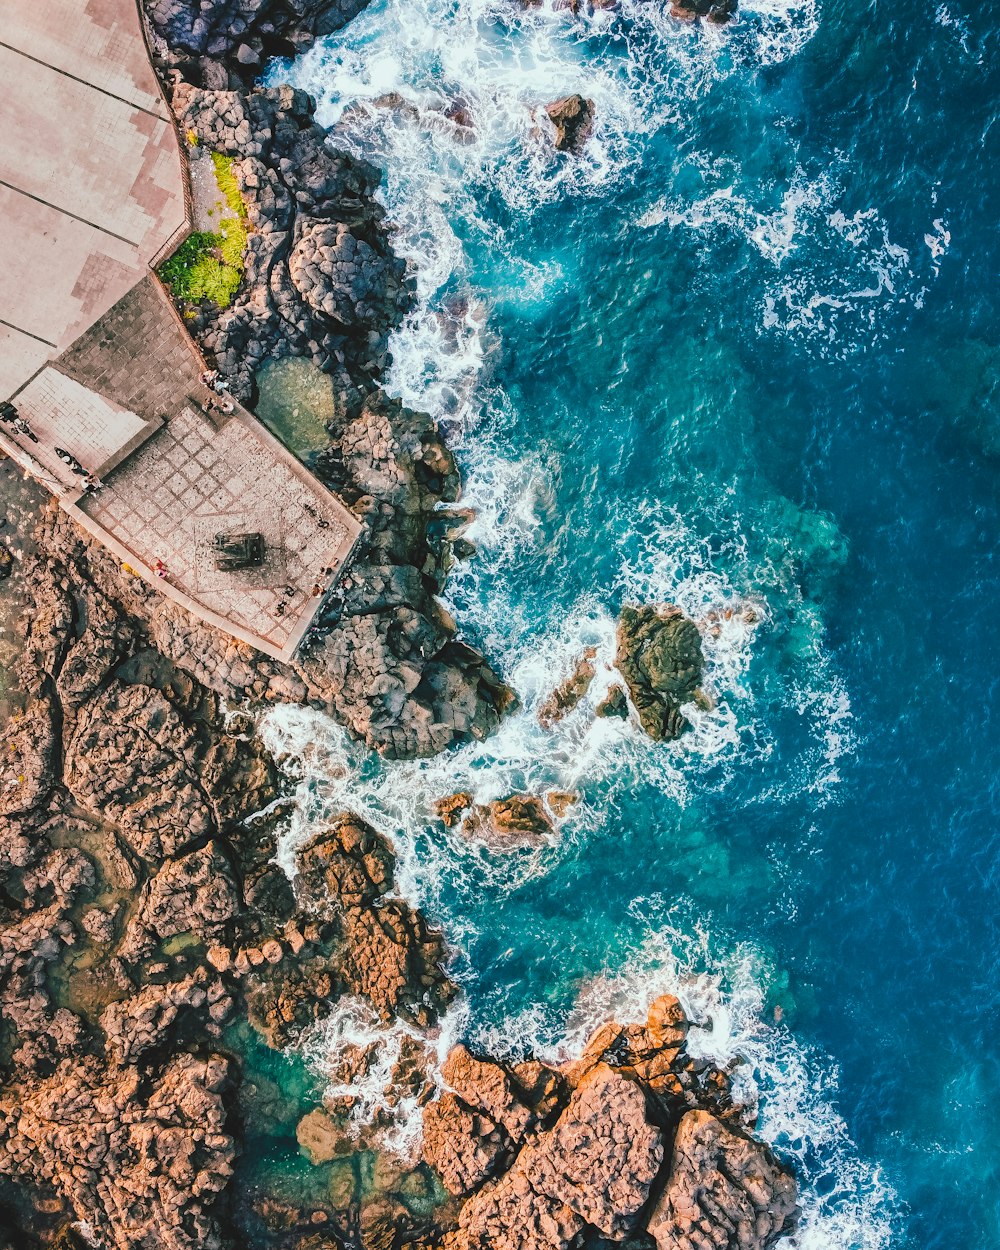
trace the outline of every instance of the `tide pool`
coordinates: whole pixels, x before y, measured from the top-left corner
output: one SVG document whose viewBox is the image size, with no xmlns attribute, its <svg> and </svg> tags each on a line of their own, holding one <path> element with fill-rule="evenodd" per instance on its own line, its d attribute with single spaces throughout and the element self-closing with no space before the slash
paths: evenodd
<svg viewBox="0 0 1000 1250">
<path fill-rule="evenodd" d="M 804 1188 L 801 1250 L 1000 1246 L 997 830 L 1000 693 L 998 522 L 997 16 L 986 10 L 756 0 L 723 30 L 679 26 L 648 0 L 589 17 L 481 0 L 384 0 L 272 78 L 310 89 L 335 142 L 379 163 L 398 249 L 415 263 L 420 306 L 395 336 L 389 390 L 442 421 L 461 461 L 478 555 L 452 572 L 446 605 L 517 690 L 524 706 L 492 740 L 431 761 L 391 765 L 368 757 L 319 715 L 280 708 L 263 725 L 271 744 L 300 758 L 300 804 L 285 852 L 326 812 L 350 805 L 394 838 L 404 890 L 447 929 L 466 996 L 444 1035 L 499 1049 L 570 1053 L 595 1021 L 673 988 L 704 1024 L 695 1044 L 735 1063 L 746 1096 L 759 1098 L 762 1132 L 797 1164 Z M 704 622 L 711 707 L 678 745 L 655 746 L 632 725 L 592 718 L 608 683 L 620 604 L 663 598 Z M 574 789 L 581 799 L 548 848 L 497 856 L 446 832 L 431 816 L 434 799 L 462 788 L 485 800 L 520 790 Z M 538 107 L 576 90 L 596 102 L 596 129 L 580 159 L 553 154 Z M 583 705 L 550 732 L 537 725 L 537 707 L 588 644 L 598 648 L 598 678 Z M 417 110 L 376 101 L 396 92 Z"/>
</svg>

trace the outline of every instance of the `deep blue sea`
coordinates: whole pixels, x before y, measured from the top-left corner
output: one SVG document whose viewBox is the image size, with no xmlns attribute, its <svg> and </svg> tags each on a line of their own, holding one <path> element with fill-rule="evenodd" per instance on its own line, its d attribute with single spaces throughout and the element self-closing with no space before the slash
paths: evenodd
<svg viewBox="0 0 1000 1250">
<path fill-rule="evenodd" d="M 389 389 L 443 421 L 463 468 L 479 554 L 452 575 L 447 602 L 465 635 L 484 648 L 522 697 L 523 708 L 492 741 L 426 763 L 386 765 L 367 757 L 318 715 L 284 709 L 268 718 L 267 734 L 302 757 L 300 833 L 327 808 L 349 805 L 371 816 L 398 844 L 404 889 L 448 929 L 467 998 L 447 1027 L 489 1047 L 566 1054 L 610 1011 L 637 1016 L 655 992 L 672 987 L 705 1024 L 694 1044 L 735 1062 L 743 1092 L 760 1100 L 761 1130 L 798 1165 L 804 1188 L 803 1250 L 1000 1247 L 1000 882 L 997 778 L 1000 774 L 1000 290 L 999 11 L 965 1 L 855 5 L 836 0 L 747 0 L 735 25 L 718 31 L 672 23 L 655 0 L 623 0 L 615 13 L 580 16 L 493 0 L 378 0 L 347 29 L 271 75 L 310 89 L 336 141 L 380 164 L 398 247 L 416 266 L 421 305 L 396 337 Z M 653 745 L 631 724 L 593 720 L 593 705 L 608 685 L 620 604 L 670 598 L 697 619 L 722 615 L 705 640 L 713 705 L 678 745 Z M 434 825 L 432 799 L 462 788 L 486 798 L 551 788 L 578 790 L 582 800 L 545 850 L 494 855 Z M 579 159 L 553 153 L 538 106 L 577 90 L 596 102 L 596 129 Z M 537 726 L 536 707 L 589 643 L 599 648 L 599 678 L 584 705 L 549 733 Z M 313 1051 L 366 1025 L 342 1017 Z M 444 115 L 456 103 L 473 123 L 461 132 Z"/>
</svg>

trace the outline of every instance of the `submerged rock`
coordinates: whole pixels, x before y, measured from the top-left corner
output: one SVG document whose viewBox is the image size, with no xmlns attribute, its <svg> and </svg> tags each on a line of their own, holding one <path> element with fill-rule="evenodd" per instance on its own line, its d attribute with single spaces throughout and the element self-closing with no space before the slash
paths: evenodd
<svg viewBox="0 0 1000 1250">
<path fill-rule="evenodd" d="M 616 665 L 626 682 L 631 699 L 645 732 L 656 741 L 669 740 L 677 737 L 690 727 L 681 710 L 681 705 L 699 699 L 704 662 L 698 627 L 673 604 L 662 603 L 633 607 L 623 607 L 618 627 Z"/>
<path fill-rule="evenodd" d="M 594 102 L 578 94 L 574 94 L 545 105 L 545 112 L 555 128 L 555 146 L 558 150 L 576 154 L 582 150 L 593 129 L 595 110 Z"/>
<path fill-rule="evenodd" d="M 543 728 L 549 728 L 570 713 L 586 695 L 596 674 L 594 663 L 597 652 L 595 647 L 587 647 L 578 660 L 572 672 L 545 700 L 538 711 L 538 719 Z"/>
</svg>

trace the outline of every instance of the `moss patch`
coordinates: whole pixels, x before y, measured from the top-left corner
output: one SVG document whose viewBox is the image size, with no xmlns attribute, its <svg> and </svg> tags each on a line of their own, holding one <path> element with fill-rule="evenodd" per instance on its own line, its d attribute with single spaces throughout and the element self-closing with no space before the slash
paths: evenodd
<svg viewBox="0 0 1000 1250">
<path fill-rule="evenodd" d="M 244 274 L 244 256 L 247 243 L 247 212 L 233 169 L 234 159 L 212 151 L 211 157 L 220 191 L 230 212 L 219 220 L 218 231 L 197 231 L 191 234 L 174 254 L 157 269 L 158 275 L 178 301 L 192 304 L 208 300 L 223 309 L 231 304 Z"/>
</svg>

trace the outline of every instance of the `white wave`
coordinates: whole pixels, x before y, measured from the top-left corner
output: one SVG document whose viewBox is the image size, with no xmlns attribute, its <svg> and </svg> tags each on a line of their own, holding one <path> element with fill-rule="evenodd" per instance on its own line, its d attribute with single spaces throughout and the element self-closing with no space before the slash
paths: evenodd
<svg viewBox="0 0 1000 1250">
<path fill-rule="evenodd" d="M 798 1229 L 781 1243 L 791 1250 L 888 1250 L 900 1206 L 894 1191 L 879 1168 L 861 1157 L 837 1108 L 837 1069 L 828 1057 L 796 1040 L 790 1029 L 774 1021 L 775 1011 L 767 1006 L 774 974 L 752 945 L 739 948 L 720 961 L 705 930 L 689 923 L 681 929 L 657 919 L 642 945 L 625 956 L 617 968 L 584 984 L 567 1016 L 538 1004 L 512 1017 L 473 1028 L 473 1042 L 489 1052 L 517 1057 L 530 1052 L 557 1064 L 578 1056 L 591 1033 L 607 1020 L 643 1021 L 651 1001 L 663 993 L 676 994 L 694 1026 L 688 1037 L 688 1051 L 730 1072 L 735 1099 L 757 1116 L 756 1132 L 793 1165 L 800 1183 L 801 1220 Z M 658 914 L 663 908 L 659 900 L 637 900 L 633 910 Z"/>
<path fill-rule="evenodd" d="M 927 288 L 909 251 L 890 237 L 888 225 L 876 207 L 845 211 L 840 156 L 814 177 L 797 165 L 785 185 L 755 183 L 738 163 L 695 156 L 690 163 L 709 190 L 695 200 L 662 196 L 636 217 L 636 225 L 647 230 L 664 225 L 705 235 L 736 234 L 774 266 L 776 277 L 766 280 L 760 303 L 760 330 L 788 335 L 825 355 L 844 356 L 888 335 L 887 318 L 902 305 L 919 309 Z M 936 262 L 951 240 L 940 221 L 934 222 L 935 233 L 924 238 Z M 925 277 L 936 277 L 941 266 L 935 263 Z"/>
<path fill-rule="evenodd" d="M 414 1029 L 398 1019 L 388 1025 L 381 1021 L 365 1001 L 346 996 L 339 999 L 333 1013 L 304 1032 L 297 1047 L 313 1071 L 324 1081 L 323 1100 L 350 1105 L 345 1127 L 360 1149 L 374 1146 L 415 1163 L 422 1130 L 422 1101 L 417 1093 L 402 1094 L 392 1077 L 406 1046 L 424 1052 L 422 1070 L 431 1082 L 440 1085 L 440 1068 L 446 1056 L 463 1031 L 466 1020 L 466 1006 L 461 1002 L 447 1012 L 433 1030 Z M 344 1065 L 345 1054 L 355 1055 L 363 1051 L 366 1061 Z"/>
</svg>

